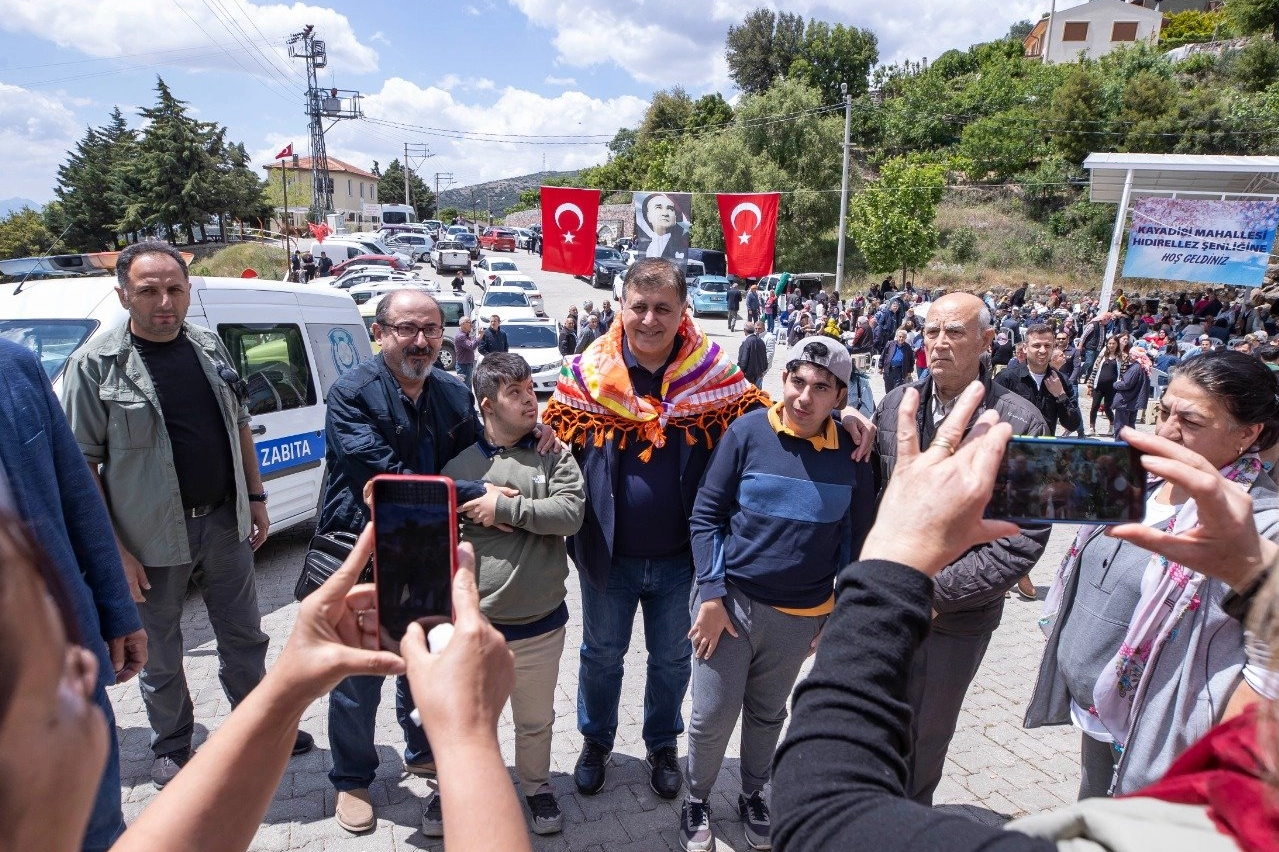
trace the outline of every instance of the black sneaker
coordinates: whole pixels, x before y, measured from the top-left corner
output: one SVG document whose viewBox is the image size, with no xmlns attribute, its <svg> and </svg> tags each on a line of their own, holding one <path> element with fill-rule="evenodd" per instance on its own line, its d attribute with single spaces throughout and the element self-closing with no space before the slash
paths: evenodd
<svg viewBox="0 0 1279 852">
<path fill-rule="evenodd" d="M 156 789 L 163 789 L 189 761 L 191 757 L 190 747 L 159 755 L 154 759 L 151 770 L 152 782 Z"/>
<path fill-rule="evenodd" d="M 310 751 L 314 748 L 315 742 L 313 736 L 305 731 L 299 730 L 295 738 L 295 742 L 291 751 L 292 756 L 300 755 Z"/>
<path fill-rule="evenodd" d="M 444 826 L 440 793 L 434 793 L 428 801 L 422 818 L 421 831 L 425 836 L 438 838 L 444 836 Z"/>
<path fill-rule="evenodd" d="M 710 826 L 710 809 L 707 803 L 696 801 L 690 798 L 684 802 L 681 813 L 681 838 L 682 848 L 688 852 L 713 852 L 716 847 L 716 842 Z"/>
<path fill-rule="evenodd" d="M 562 829 L 563 819 L 561 811 L 555 798 L 548 785 L 543 785 L 535 795 L 525 797 L 531 815 L 532 829 L 535 834 L 544 835 L 559 833 Z"/>
<path fill-rule="evenodd" d="M 739 793 L 738 806 L 739 814 L 743 823 L 747 843 L 755 850 L 771 850 L 771 822 L 768 807 L 764 800 L 762 791 L 755 791 L 749 798 Z"/>
<path fill-rule="evenodd" d="M 604 786 L 607 767 L 611 752 L 600 744 L 586 739 L 574 770 L 574 780 L 577 788 L 583 795 L 593 795 L 599 792 Z"/>
<path fill-rule="evenodd" d="M 647 761 L 651 769 L 650 776 L 650 785 L 656 794 L 666 799 L 674 799 L 680 790 L 683 782 L 682 774 L 678 762 L 676 746 L 668 746 L 656 750 L 648 755 Z"/>
</svg>

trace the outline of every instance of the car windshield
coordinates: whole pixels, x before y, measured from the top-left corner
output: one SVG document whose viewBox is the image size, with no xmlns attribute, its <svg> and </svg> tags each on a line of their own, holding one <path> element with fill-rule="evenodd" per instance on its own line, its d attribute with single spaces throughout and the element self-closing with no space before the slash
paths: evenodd
<svg viewBox="0 0 1279 852">
<path fill-rule="evenodd" d="M 487 267 L 489 271 L 497 272 L 502 271 L 518 271 L 517 265 L 511 261 L 490 261 Z"/>
<path fill-rule="evenodd" d="M 483 303 L 484 306 L 493 307 L 505 307 L 522 306 L 527 307 L 529 304 L 527 297 L 521 292 L 501 292 L 491 291 L 484 296 Z"/>
<path fill-rule="evenodd" d="M 50 381 L 56 380 L 70 356 L 98 327 L 98 321 L 86 319 L 64 320 L 25 319 L 0 321 L 0 338 L 20 344 L 36 353 Z"/>
<path fill-rule="evenodd" d="M 464 248 L 461 243 L 454 241 L 443 241 L 436 244 L 436 249 L 442 252 L 445 251 L 452 251 L 461 250 Z"/>
<path fill-rule="evenodd" d="M 536 290 L 537 286 L 532 280 L 526 279 L 504 279 L 499 283 L 503 286 L 514 287 L 519 287 L 525 290 Z"/>
<path fill-rule="evenodd" d="M 475 244 L 477 239 L 474 234 L 464 233 L 456 235 L 455 240 L 468 246 Z"/>
<path fill-rule="evenodd" d="M 620 261 L 621 257 L 619 252 L 611 248 L 597 247 L 595 251 L 595 260 L 609 260 Z"/>
<path fill-rule="evenodd" d="M 509 345 L 512 349 L 525 348 L 554 348 L 558 346 L 558 339 L 555 329 L 548 324 L 531 324 L 509 323 L 503 326 L 503 331 L 507 334 Z"/>
<path fill-rule="evenodd" d="M 703 280 L 698 281 L 698 289 L 703 292 L 726 292 L 726 282 L 715 280 Z"/>
</svg>

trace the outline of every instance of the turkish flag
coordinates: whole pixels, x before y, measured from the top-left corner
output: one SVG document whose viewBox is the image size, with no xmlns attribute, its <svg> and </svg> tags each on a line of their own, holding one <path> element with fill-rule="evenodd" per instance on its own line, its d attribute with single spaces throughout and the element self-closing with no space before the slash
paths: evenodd
<svg viewBox="0 0 1279 852">
<path fill-rule="evenodd" d="M 724 236 L 728 273 L 745 278 L 759 278 L 771 274 L 773 267 L 778 210 L 780 193 L 716 194 Z"/>
<path fill-rule="evenodd" d="M 318 242 L 322 243 L 325 238 L 330 235 L 331 231 L 326 223 L 322 223 L 316 224 L 312 223 L 308 223 L 308 227 L 314 239 Z"/>
<path fill-rule="evenodd" d="M 274 159 L 278 160 L 290 157 L 293 155 L 293 148 L 292 143 L 290 143 L 276 155 Z"/>
<path fill-rule="evenodd" d="M 599 205 L 602 194 L 599 190 L 540 186 L 543 248 L 542 253 L 542 270 L 585 276 L 593 275 Z"/>
</svg>

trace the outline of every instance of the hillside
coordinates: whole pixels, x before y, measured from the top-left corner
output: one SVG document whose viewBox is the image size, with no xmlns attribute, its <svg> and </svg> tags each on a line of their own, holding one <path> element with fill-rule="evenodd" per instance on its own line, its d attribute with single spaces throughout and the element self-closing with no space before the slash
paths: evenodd
<svg viewBox="0 0 1279 852">
<path fill-rule="evenodd" d="M 473 209 L 483 216 L 491 209 L 495 217 L 499 217 L 517 203 L 520 192 L 539 186 L 549 179 L 561 180 L 576 175 L 575 171 L 544 171 L 521 176 L 506 178 L 468 186 L 451 188 L 440 192 L 437 203 L 437 209 L 452 207 L 468 213 Z"/>
</svg>

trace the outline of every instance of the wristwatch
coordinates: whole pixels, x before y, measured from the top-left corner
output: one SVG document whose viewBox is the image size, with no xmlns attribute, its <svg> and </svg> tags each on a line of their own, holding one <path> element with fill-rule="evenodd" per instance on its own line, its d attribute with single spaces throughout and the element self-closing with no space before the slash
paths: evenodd
<svg viewBox="0 0 1279 852">
<path fill-rule="evenodd" d="M 1257 594 L 1264 585 L 1269 577 L 1271 569 L 1267 567 L 1257 575 L 1243 590 L 1238 592 L 1231 590 L 1224 597 L 1221 604 L 1222 610 L 1228 615 L 1241 623 L 1246 623 L 1253 601 Z"/>
<path fill-rule="evenodd" d="M 250 502 L 260 502 L 265 504 L 268 499 L 268 492 L 264 491 L 259 493 L 248 493 L 247 497 Z"/>
</svg>

